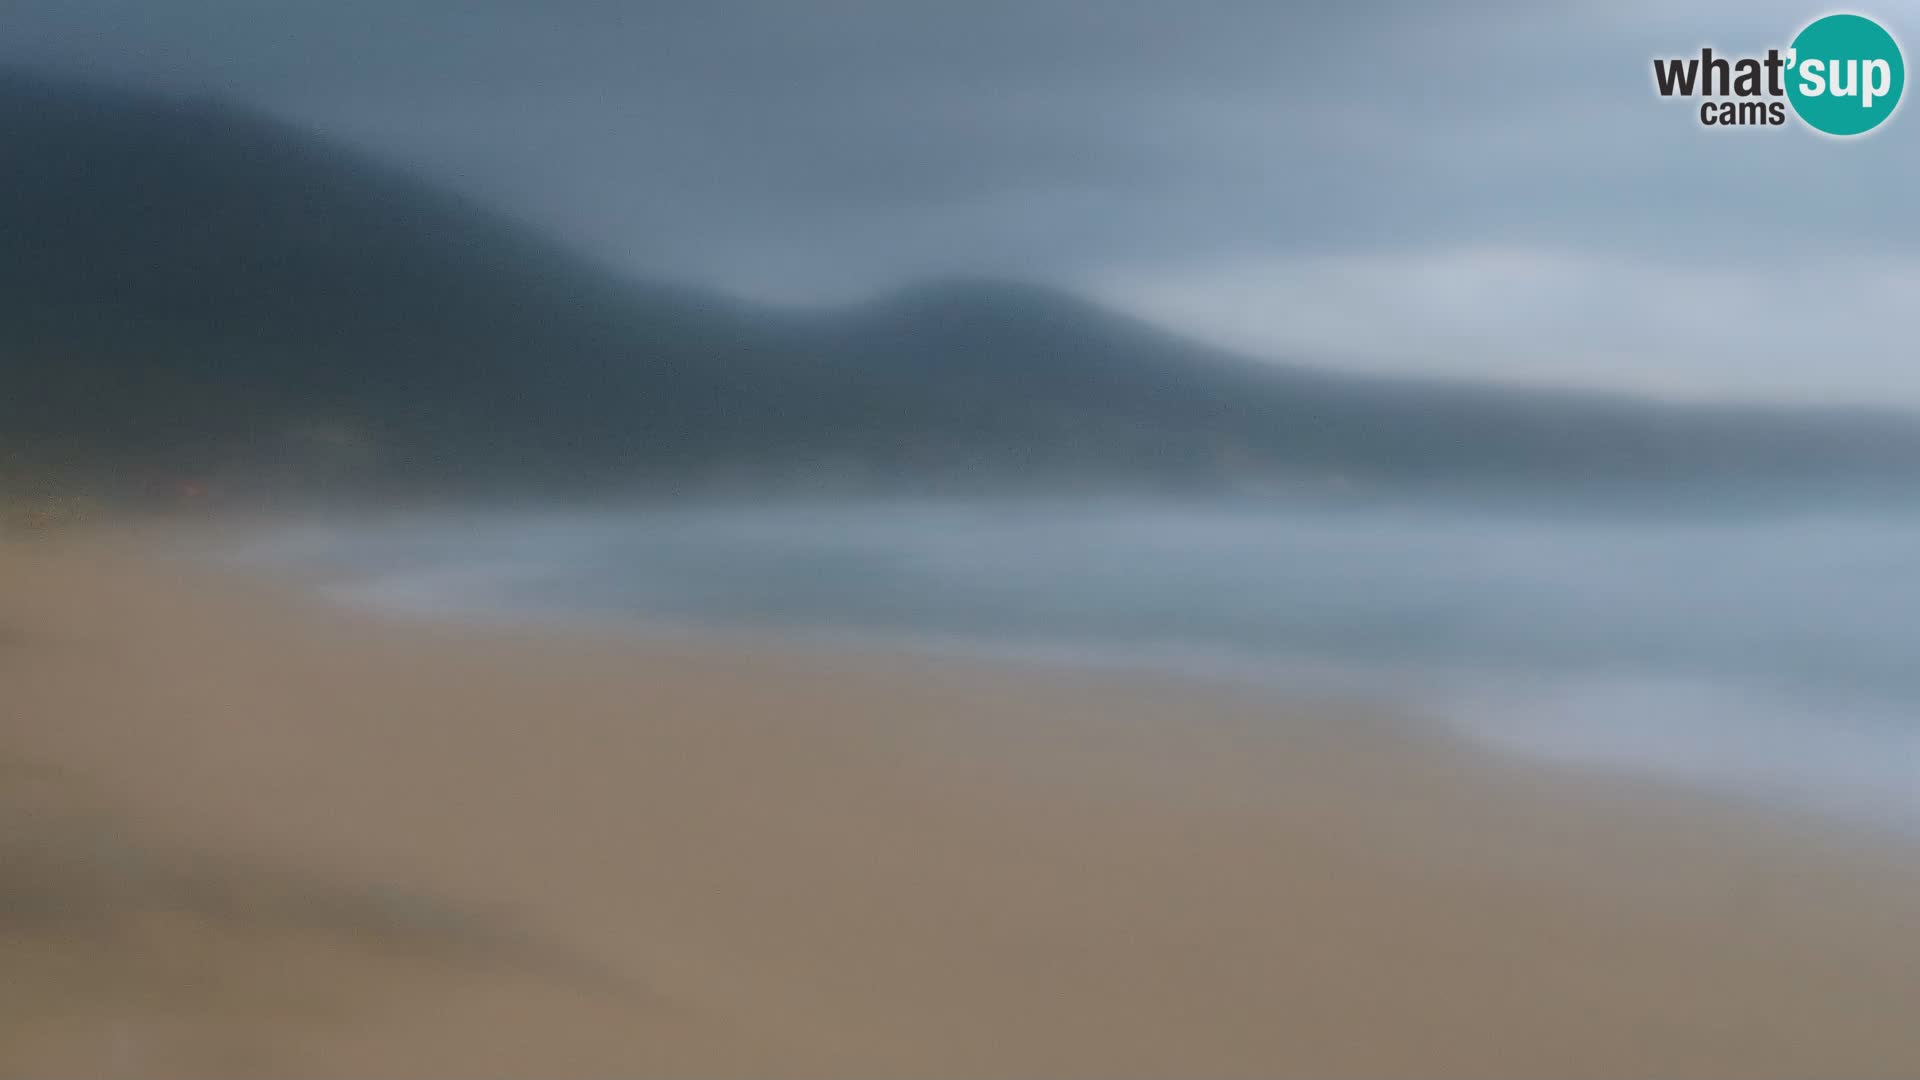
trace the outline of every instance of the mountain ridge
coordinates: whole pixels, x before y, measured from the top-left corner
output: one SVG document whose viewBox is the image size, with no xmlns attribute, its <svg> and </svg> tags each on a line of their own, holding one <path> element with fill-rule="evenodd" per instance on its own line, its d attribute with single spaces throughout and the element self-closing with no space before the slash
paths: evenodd
<svg viewBox="0 0 1920 1080">
<path fill-rule="evenodd" d="M 628 279 L 477 203 L 242 106 L 59 83 L 0 72 L 0 124 L 20 165 L 0 174 L 0 364 L 16 392 L 0 400 L 0 453 L 97 484 L 132 488 L 177 475 L 213 475 L 246 489 L 696 488 L 714 482 L 788 484 L 823 478 L 856 485 L 1217 489 L 1298 485 L 1321 479 L 1392 488 L 1441 484 L 1710 482 L 1787 474 L 1903 482 L 1920 475 L 1920 418 L 1889 412 L 1664 405 L 1623 396 L 1336 372 L 1261 361 L 1195 342 L 1063 290 L 991 279 L 939 278 L 835 310 L 775 312 L 688 287 Z"/>
</svg>

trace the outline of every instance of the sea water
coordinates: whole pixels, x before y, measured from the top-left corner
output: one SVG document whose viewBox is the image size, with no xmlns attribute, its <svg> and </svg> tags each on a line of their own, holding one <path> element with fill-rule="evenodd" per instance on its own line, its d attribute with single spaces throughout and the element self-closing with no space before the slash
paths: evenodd
<svg viewBox="0 0 1920 1080">
<path fill-rule="evenodd" d="M 1342 505 L 1093 500 L 871 501 L 660 505 L 593 512 L 500 510 L 280 529 L 251 548 L 250 556 L 323 569 L 337 594 L 354 602 L 424 614 L 607 618 L 668 627 L 774 632 L 1259 679 L 1282 693 L 1361 696 L 1452 725 L 1476 738 L 1523 753 L 1653 773 L 1920 832 L 1920 512 L 1563 510 L 1380 503 Z"/>
</svg>

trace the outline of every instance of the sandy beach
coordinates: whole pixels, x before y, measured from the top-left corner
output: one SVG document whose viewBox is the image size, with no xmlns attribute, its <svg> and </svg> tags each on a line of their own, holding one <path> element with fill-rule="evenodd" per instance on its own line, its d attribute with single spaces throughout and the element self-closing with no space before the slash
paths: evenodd
<svg viewBox="0 0 1920 1080">
<path fill-rule="evenodd" d="M 1633 781 L 1492 758 L 1377 716 L 1173 681 L 782 648 L 399 622 L 318 605 L 285 586 L 151 559 L 124 536 L 0 543 L 0 1073 L 9 1076 L 1670 1076 L 1916 1076 L 1920 1062 L 1920 854 L 1902 842 Z"/>
</svg>

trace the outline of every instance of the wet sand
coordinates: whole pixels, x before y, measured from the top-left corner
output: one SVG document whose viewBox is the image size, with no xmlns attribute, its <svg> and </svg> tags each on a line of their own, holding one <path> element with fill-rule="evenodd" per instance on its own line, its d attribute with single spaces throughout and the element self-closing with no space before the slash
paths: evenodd
<svg viewBox="0 0 1920 1080">
<path fill-rule="evenodd" d="M 1920 1076 L 1920 854 L 1899 842 L 1626 780 L 1496 760 L 1378 716 L 1174 681 L 751 645 L 406 623 L 324 608 L 284 586 L 152 560 L 126 537 L 0 543 L 0 1074 L 30 1076 L 832 1075 L 837 1076 Z"/>
</svg>

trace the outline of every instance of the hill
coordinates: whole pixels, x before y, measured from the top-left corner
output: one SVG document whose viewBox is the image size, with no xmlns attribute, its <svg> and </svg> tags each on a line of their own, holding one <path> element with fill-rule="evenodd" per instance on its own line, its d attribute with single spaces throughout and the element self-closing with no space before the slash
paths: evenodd
<svg viewBox="0 0 1920 1080">
<path fill-rule="evenodd" d="M 765 311 L 693 290 L 626 279 L 479 205 L 255 112 L 213 101 L 173 99 L 0 75 L 0 129 L 8 132 L 8 166 L 0 175 L 0 449 L 17 473 L 71 477 L 126 491 L 202 476 L 238 491 L 773 486 L 1204 488 L 1344 484 L 1379 486 L 1830 481 L 1904 483 L 1920 474 L 1920 424 L 1901 414 L 1694 408 L 1471 384 L 1364 378 L 1260 362 L 1201 346 L 1066 294 L 999 281 L 924 284 L 844 311 Z"/>
</svg>

